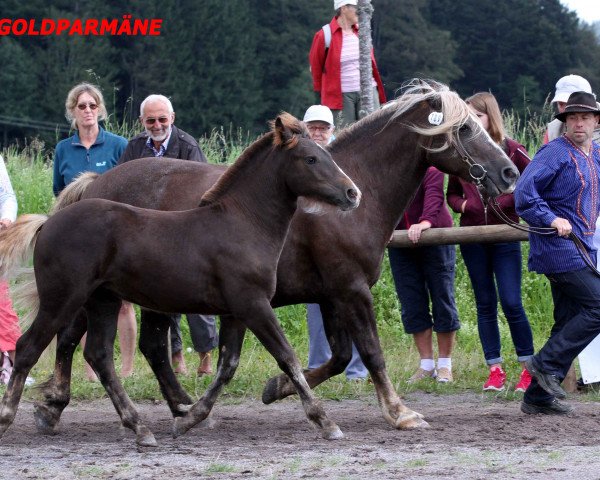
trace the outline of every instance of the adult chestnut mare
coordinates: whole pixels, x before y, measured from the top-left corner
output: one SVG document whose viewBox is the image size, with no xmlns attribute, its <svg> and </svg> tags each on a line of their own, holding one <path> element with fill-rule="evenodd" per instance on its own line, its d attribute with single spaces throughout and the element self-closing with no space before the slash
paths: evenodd
<svg viewBox="0 0 600 480">
<path fill-rule="evenodd" d="M 339 438 L 342 434 L 337 425 L 328 418 L 306 382 L 299 362 L 285 337 L 270 304 L 275 291 L 277 264 L 299 196 L 306 198 L 312 209 L 326 202 L 343 210 L 355 209 L 360 203 L 360 191 L 335 163 L 329 153 L 309 139 L 303 124 L 289 114 L 281 114 L 273 123 L 273 130 L 250 146 L 235 163 L 202 198 L 201 206 L 186 211 L 170 212 L 143 209 L 103 199 L 91 199 L 78 202 L 52 216 L 24 215 L 0 237 L 1 271 L 6 274 L 34 246 L 33 259 L 39 306 L 35 321 L 17 343 L 14 369 L 0 407 L 0 436 L 13 421 L 27 374 L 55 335 L 83 308 L 88 317 L 88 338 L 84 354 L 96 372 L 121 417 L 123 425 L 133 430 L 139 445 L 157 445 L 154 437 L 141 420 L 114 370 L 112 346 L 121 298 L 156 311 L 181 312 L 231 313 L 257 336 L 295 386 L 300 395 L 308 418 L 325 438 Z M 202 403 L 191 407 L 184 417 L 177 417 L 176 433 L 185 432 L 209 413 Z"/>
<path fill-rule="evenodd" d="M 363 192 L 363 204 L 349 217 L 331 214 L 313 216 L 297 210 L 278 265 L 276 293 L 271 305 L 278 306 L 308 302 L 320 304 L 333 356 L 327 364 L 304 374 L 311 388 L 343 371 L 351 356 L 351 338 L 355 343 L 371 376 L 385 419 L 396 428 L 414 428 L 428 425 L 420 416 L 403 405 L 388 376 L 377 333 L 370 288 L 378 279 L 386 245 L 401 215 L 422 180 L 429 165 L 471 181 L 475 176 L 490 196 L 512 191 L 518 177 L 516 168 L 481 127 L 460 97 L 442 84 L 414 81 L 401 97 L 342 132 L 329 148 L 336 161 L 349 173 Z M 59 205 L 83 198 L 101 197 L 138 205 L 171 210 L 191 208 L 224 171 L 225 167 L 167 159 L 140 159 L 116 167 L 94 180 L 95 174 L 87 174 L 66 189 L 59 199 Z M 36 405 L 36 422 L 40 431 L 54 434 L 62 411 L 68 403 L 72 354 L 87 325 L 81 318 L 61 334 L 58 345 L 56 371 L 44 390 L 46 399 Z M 176 380 L 169 363 L 166 328 L 161 321 L 141 325 L 140 347 L 156 375 L 173 414 L 181 416 L 192 401 Z M 208 409 L 223 386 L 235 372 L 244 335 L 244 325 L 229 316 L 221 316 L 220 353 L 216 377 L 202 398 Z M 267 404 L 296 392 L 294 387 L 284 375 L 269 381 L 262 398 Z"/>
</svg>

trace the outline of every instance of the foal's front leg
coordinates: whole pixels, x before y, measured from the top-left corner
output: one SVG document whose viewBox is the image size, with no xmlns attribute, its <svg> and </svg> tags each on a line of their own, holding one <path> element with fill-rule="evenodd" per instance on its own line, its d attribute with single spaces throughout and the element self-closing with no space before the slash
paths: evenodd
<svg viewBox="0 0 600 480">
<path fill-rule="evenodd" d="M 88 316 L 88 335 L 84 352 L 84 356 L 99 378 L 119 415 L 124 426 L 135 432 L 137 444 L 141 446 L 156 446 L 157 442 L 151 432 L 142 422 L 138 412 L 125 391 L 117 375 L 114 367 L 113 348 L 116 335 L 118 314 L 122 300 L 117 298 L 110 301 L 105 298 L 99 300 L 98 297 L 90 300 L 86 305 Z"/>
<path fill-rule="evenodd" d="M 267 299 L 246 298 L 238 294 L 229 304 L 234 315 L 238 319 L 243 319 L 246 325 L 257 337 L 277 362 L 279 366 L 291 379 L 299 395 L 309 421 L 321 434 L 325 439 L 337 439 L 342 438 L 343 434 L 337 425 L 328 418 L 320 401 L 316 398 L 305 380 L 300 363 L 288 342 Z M 205 417 L 204 406 L 201 402 L 197 402 L 185 416 L 177 419 L 174 428 L 174 436 L 183 433 Z"/>
<path fill-rule="evenodd" d="M 219 355 L 216 375 L 204 394 L 193 407 L 194 413 L 188 419 L 183 421 L 176 419 L 173 428 L 173 432 L 174 436 L 178 436 L 184 433 L 197 423 L 205 419 L 210 413 L 223 387 L 232 379 L 239 364 L 240 355 L 246 330 L 245 325 L 237 320 L 233 315 L 220 315 L 221 325 L 219 333 Z"/>
<path fill-rule="evenodd" d="M 56 360 L 53 376 L 40 386 L 40 388 L 45 400 L 34 403 L 34 415 L 36 426 L 39 432 L 43 434 L 53 435 L 57 433 L 56 429 L 61 417 L 62 412 L 69 403 L 73 356 L 77 346 L 87 329 L 87 319 L 83 308 L 73 317 L 73 321 L 66 327 L 60 330 L 57 336 Z"/>
</svg>

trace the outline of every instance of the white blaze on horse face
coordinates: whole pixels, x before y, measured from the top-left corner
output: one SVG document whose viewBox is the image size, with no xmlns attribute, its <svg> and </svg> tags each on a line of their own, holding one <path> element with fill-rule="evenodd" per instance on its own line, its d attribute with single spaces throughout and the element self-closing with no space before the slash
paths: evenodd
<svg viewBox="0 0 600 480">
<path fill-rule="evenodd" d="M 355 209 L 359 205 L 362 197 L 362 193 L 361 191 L 345 172 L 339 167 L 335 161 L 333 161 L 341 174 L 346 177 L 352 186 L 356 193 L 356 204 Z M 317 144 L 321 149 L 326 150 L 326 148 L 317 143 Z M 306 213 L 310 213 L 312 212 L 308 212 Z"/>
</svg>

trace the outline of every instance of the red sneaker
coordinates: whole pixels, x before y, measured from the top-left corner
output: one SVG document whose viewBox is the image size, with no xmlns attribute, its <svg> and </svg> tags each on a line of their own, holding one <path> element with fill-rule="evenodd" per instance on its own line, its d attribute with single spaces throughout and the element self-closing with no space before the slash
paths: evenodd
<svg viewBox="0 0 600 480">
<path fill-rule="evenodd" d="M 484 385 L 483 388 L 484 391 L 494 390 L 495 391 L 503 391 L 504 387 L 506 376 L 505 372 L 499 367 L 493 367 L 490 371 L 488 379 Z"/>
<path fill-rule="evenodd" d="M 532 378 L 529 372 L 525 369 L 523 369 L 520 376 L 520 380 L 519 381 L 515 387 L 515 392 L 525 392 L 526 390 L 529 386 L 531 382 Z"/>
</svg>

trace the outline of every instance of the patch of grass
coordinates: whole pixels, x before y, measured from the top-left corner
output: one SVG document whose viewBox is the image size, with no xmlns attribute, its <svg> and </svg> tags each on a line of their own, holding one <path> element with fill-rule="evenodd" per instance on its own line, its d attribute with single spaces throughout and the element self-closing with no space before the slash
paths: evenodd
<svg viewBox="0 0 600 480">
<path fill-rule="evenodd" d="M 415 460 L 406 461 L 405 466 L 409 468 L 413 468 L 424 467 L 428 465 L 428 460 L 424 459 L 413 459 Z"/>
<path fill-rule="evenodd" d="M 95 465 L 91 465 L 89 466 L 85 466 L 76 468 L 73 472 L 76 478 L 83 478 L 81 479 L 90 478 L 103 478 L 106 472 L 103 468 Z"/>
<path fill-rule="evenodd" d="M 213 473 L 231 473 L 236 472 L 236 468 L 234 466 L 220 463 L 213 463 L 209 465 L 208 465 L 204 471 L 204 472 L 208 474 Z"/>
<path fill-rule="evenodd" d="M 565 457 L 565 453 L 563 452 L 557 451 L 553 451 L 548 454 L 548 459 L 553 461 L 557 461 L 561 460 Z"/>
</svg>

